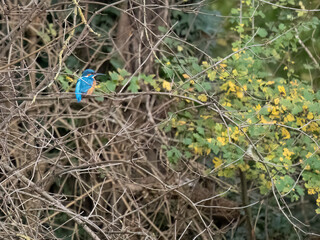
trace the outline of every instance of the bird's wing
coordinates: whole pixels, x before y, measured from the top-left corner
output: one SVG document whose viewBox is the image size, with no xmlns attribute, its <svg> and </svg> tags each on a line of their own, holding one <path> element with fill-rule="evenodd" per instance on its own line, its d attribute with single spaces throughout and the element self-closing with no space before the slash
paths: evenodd
<svg viewBox="0 0 320 240">
<path fill-rule="evenodd" d="M 81 93 L 87 93 L 89 89 L 93 87 L 93 83 L 95 82 L 94 78 L 90 76 L 86 77 L 81 77 L 80 80 L 81 78 L 81 82 L 80 89 Z"/>
<path fill-rule="evenodd" d="M 77 81 L 76 87 L 75 89 L 75 93 L 77 101 L 80 102 L 82 98 L 81 91 L 81 79 L 80 77 Z"/>
</svg>

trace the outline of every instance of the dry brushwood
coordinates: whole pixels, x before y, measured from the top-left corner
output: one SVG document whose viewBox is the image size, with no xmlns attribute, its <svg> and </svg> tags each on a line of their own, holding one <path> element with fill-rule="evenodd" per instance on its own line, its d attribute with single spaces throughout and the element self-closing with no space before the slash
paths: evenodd
<svg viewBox="0 0 320 240">
<path fill-rule="evenodd" d="M 89 7 L 93 4 L 89 1 L 56 2 L 42 1 L 1 1 L 0 72 L 0 147 L 1 151 L 0 170 L 0 236 L 4 239 L 59 239 L 70 236 L 74 239 L 168 239 L 187 239 L 200 235 L 204 239 L 214 239 L 233 227 L 240 216 L 235 203 L 218 195 L 230 187 L 203 174 L 202 170 L 189 167 L 188 162 L 176 168 L 168 163 L 165 150 L 161 147 L 175 142 L 172 135 L 161 130 L 160 125 L 168 119 L 168 112 L 178 100 L 167 95 L 130 95 L 108 96 L 101 102 L 89 97 L 78 105 L 70 88 L 64 93 L 56 77 L 65 74 L 65 60 L 71 56 L 78 59 L 84 66 L 79 72 L 88 67 L 95 69 L 106 68 L 110 59 L 118 54 L 127 62 L 127 70 L 150 73 L 154 70 L 154 61 L 157 56 L 156 50 L 162 41 L 157 26 L 168 22 L 169 1 L 155 1 L 147 6 L 145 1 L 120 1 L 111 3 L 95 2 L 99 10 L 91 12 Z M 124 3 L 129 11 L 122 10 L 118 26 L 108 31 L 100 26 L 92 31 L 90 24 L 94 18 L 112 6 L 120 10 Z M 111 45 L 113 49 L 109 54 L 100 50 Z M 52 22 L 55 29 L 48 38 L 48 29 Z M 107 37 L 99 37 L 95 32 L 99 32 Z"/>
</svg>

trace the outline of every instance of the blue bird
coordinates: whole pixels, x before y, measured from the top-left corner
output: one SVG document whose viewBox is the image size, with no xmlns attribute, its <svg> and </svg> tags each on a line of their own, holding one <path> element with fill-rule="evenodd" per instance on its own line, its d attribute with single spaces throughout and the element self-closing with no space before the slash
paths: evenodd
<svg viewBox="0 0 320 240">
<path fill-rule="evenodd" d="M 105 74 L 97 73 L 91 69 L 86 69 L 83 73 L 81 77 L 77 80 L 76 88 L 75 89 L 75 93 L 77 101 L 80 102 L 82 99 L 82 94 L 86 94 L 88 95 L 92 94 L 95 88 L 96 84 L 95 76 L 99 75 L 103 75 Z"/>
</svg>

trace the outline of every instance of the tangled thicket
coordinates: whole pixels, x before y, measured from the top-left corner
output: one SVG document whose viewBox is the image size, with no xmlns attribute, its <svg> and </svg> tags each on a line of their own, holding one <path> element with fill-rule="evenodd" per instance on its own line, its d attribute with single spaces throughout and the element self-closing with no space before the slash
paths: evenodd
<svg viewBox="0 0 320 240">
<path fill-rule="evenodd" d="M 263 60 L 278 64 L 292 64 L 291 50 L 299 43 L 316 65 L 312 54 L 299 37 L 298 25 L 287 29 L 285 24 L 277 29 L 270 24 L 270 40 L 262 41 L 269 33 L 252 20 L 252 35 L 244 36 L 242 19 L 252 19 L 243 15 L 242 0 L 239 9 L 232 12 L 240 22 L 234 29 L 241 37 L 230 34 L 233 48 L 224 58 L 213 59 L 209 53 L 216 43 L 215 38 L 225 18 L 216 12 L 203 10 L 208 1 L 182 1 L 154 0 L 84 1 L 70 0 L 66 2 L 42 0 L 37 1 L 2 1 L 0 8 L 0 147 L 1 151 L 0 170 L 0 238 L 7 239 L 219 239 L 233 238 L 237 234 L 253 240 L 258 233 L 268 239 L 268 226 L 272 225 L 273 237 L 285 236 L 290 233 L 278 229 L 289 222 L 291 226 L 284 228 L 319 236 L 292 214 L 295 206 L 287 204 L 289 197 L 303 200 L 300 178 L 308 170 L 315 170 L 308 181 L 307 176 L 303 176 L 308 190 L 312 195 L 320 191 L 312 181 L 318 176 L 317 166 L 301 161 L 289 146 L 298 146 L 295 150 L 307 159 L 312 156 L 307 150 L 318 144 L 316 139 L 317 129 L 316 107 L 320 98 L 310 97 L 310 88 L 303 92 L 305 99 L 310 98 L 309 105 L 299 108 L 290 118 L 300 117 L 301 126 L 290 125 L 288 112 L 294 104 L 303 104 L 301 98 L 285 98 L 302 90 L 302 86 L 290 90 L 284 87 L 286 80 L 277 76 L 278 66 L 274 67 L 273 79 L 269 81 L 270 73 L 263 70 Z M 76 80 L 87 67 L 107 74 L 94 94 L 77 103 L 73 92 Z M 259 15 L 264 3 L 272 10 L 280 5 L 265 1 L 246 1 L 253 16 Z M 318 20 L 310 20 L 308 27 L 319 26 Z M 296 40 L 285 34 L 296 31 Z M 289 55 L 281 59 L 277 51 Z M 228 41 L 220 39 L 220 44 L 226 46 Z M 301 135 L 307 139 L 299 146 Z M 295 8 L 284 7 L 285 10 L 295 12 Z M 260 37 L 261 43 L 252 43 Z M 273 43 L 276 47 L 267 49 Z M 278 107 L 287 104 L 286 109 Z M 283 42 L 276 42 L 283 37 Z"/>
<path fill-rule="evenodd" d="M 184 162 L 174 168 L 168 164 L 166 154 L 161 146 L 174 142 L 170 135 L 164 133 L 158 126 L 168 118 L 168 110 L 177 100 L 167 96 L 145 95 L 110 95 L 101 103 L 87 97 L 81 104 L 76 103 L 73 93 L 63 92 L 57 76 L 65 73 L 65 60 L 72 55 L 83 64 L 82 68 L 105 69 L 113 56 L 120 55 L 127 64 L 127 69 L 152 72 L 154 47 L 157 43 L 157 29 L 154 25 L 161 20 L 165 25 L 168 18 L 168 8 L 147 7 L 136 3 L 124 14 L 120 15 L 118 29 L 107 32 L 104 26 L 96 26 L 94 30 L 106 37 L 98 37 L 89 26 L 91 22 L 112 5 L 116 8 L 123 7 L 123 0 L 112 4 L 96 3 L 97 11 L 89 12 L 89 1 L 80 8 L 75 2 L 55 3 L 44 1 L 19 4 L 9 1 L 2 6 L 1 39 L 1 86 L 1 178 L 0 235 L 5 239 L 53 239 L 62 238 L 84 239 L 88 236 L 93 239 L 135 239 L 160 237 L 173 240 L 176 236 L 187 237 L 201 235 L 208 237 L 223 234 L 239 220 L 239 213 L 234 202 L 216 196 L 220 186 L 226 188 L 225 184 L 213 178 L 204 177 L 202 165 Z M 113 49 L 108 54 L 101 50 L 108 47 Z M 144 11 L 148 11 L 148 18 L 144 18 Z M 84 23 L 89 13 L 91 17 Z M 144 30 L 149 26 L 148 33 Z"/>
</svg>

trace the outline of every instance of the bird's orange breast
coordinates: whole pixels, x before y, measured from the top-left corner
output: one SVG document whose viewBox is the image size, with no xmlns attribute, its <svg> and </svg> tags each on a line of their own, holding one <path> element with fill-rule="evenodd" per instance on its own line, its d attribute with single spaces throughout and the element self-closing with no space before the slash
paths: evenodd
<svg viewBox="0 0 320 240">
<path fill-rule="evenodd" d="M 95 88 L 96 84 L 96 80 L 94 80 L 91 87 L 87 92 L 88 95 L 91 95 L 93 92 Z"/>
</svg>

